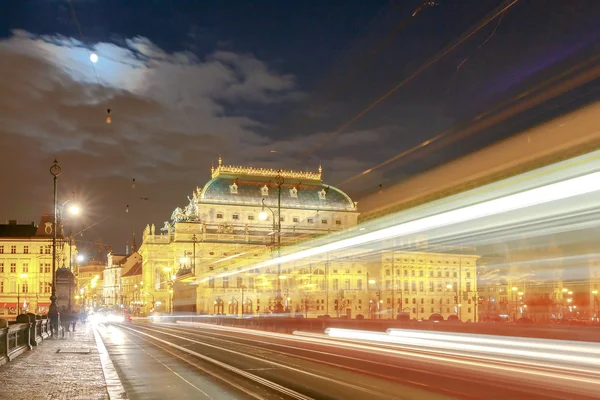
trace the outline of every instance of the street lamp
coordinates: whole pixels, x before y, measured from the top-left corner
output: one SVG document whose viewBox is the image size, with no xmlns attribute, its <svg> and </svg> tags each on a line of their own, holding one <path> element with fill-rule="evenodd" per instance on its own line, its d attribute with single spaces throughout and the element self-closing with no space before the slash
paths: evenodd
<svg viewBox="0 0 600 400">
<path fill-rule="evenodd" d="M 54 331 L 58 332 L 59 317 L 58 310 L 56 303 L 57 298 L 56 295 L 56 242 L 57 236 L 56 232 L 57 222 L 57 179 L 61 172 L 61 169 L 55 158 L 53 165 L 50 168 L 50 172 L 53 177 L 53 220 L 52 231 L 53 235 L 52 244 L 52 281 L 51 298 L 50 296 L 51 303 L 48 314 L 50 318 L 52 327 L 51 332 L 54 333 Z"/>
<path fill-rule="evenodd" d="M 27 279 L 28 278 L 28 274 L 27 273 L 23 273 L 19 275 L 19 286 L 17 289 L 18 301 L 17 299 L 18 311 L 18 315 L 20 315 L 22 309 L 20 301 L 20 293 L 22 289 L 22 284 L 21 280 L 23 279 Z"/>
<path fill-rule="evenodd" d="M 275 211 L 266 204 L 264 199 L 262 199 L 262 209 L 259 215 L 259 219 L 263 221 L 267 219 L 265 208 L 269 209 L 273 215 L 273 228 L 274 232 L 277 236 L 277 247 L 278 269 L 278 276 L 281 276 L 281 264 L 279 260 L 281 256 L 281 188 L 284 182 L 283 178 L 279 173 L 275 178 L 275 182 L 278 188 L 278 193 L 277 214 L 276 216 Z M 277 279 L 277 288 L 276 303 L 274 308 L 275 314 L 281 314 L 285 311 L 282 302 L 283 299 L 281 293 L 281 279 Z"/>
<path fill-rule="evenodd" d="M 368 282 L 370 284 L 375 284 L 377 289 L 377 310 L 379 315 L 378 318 L 381 319 L 381 314 L 380 310 L 381 306 L 381 295 L 379 285 L 378 285 L 376 280 L 374 279 L 369 279 Z M 371 308 L 373 307 L 373 303 L 371 299 L 370 302 Z"/>
<path fill-rule="evenodd" d="M 196 269 L 195 271 L 196 252 L 196 246 L 197 238 L 195 232 L 192 237 L 193 248 L 192 261 L 192 273 L 195 277 Z"/>
<path fill-rule="evenodd" d="M 56 243 L 57 238 L 58 216 L 59 212 L 57 200 L 57 180 L 62 171 L 56 159 L 55 160 L 49 170 L 50 173 L 53 177 L 53 213 L 52 236 L 52 287 L 50 301 L 51 299 L 48 315 L 51 321 L 52 329 L 52 334 L 55 329 L 58 333 L 59 315 L 58 308 L 56 302 L 57 298 L 56 293 L 56 264 L 57 256 L 56 252 L 57 248 Z M 82 210 L 74 204 L 69 207 L 68 212 L 72 215 L 78 215 Z M 63 209 L 68 202 L 68 201 L 62 204 Z"/>
</svg>

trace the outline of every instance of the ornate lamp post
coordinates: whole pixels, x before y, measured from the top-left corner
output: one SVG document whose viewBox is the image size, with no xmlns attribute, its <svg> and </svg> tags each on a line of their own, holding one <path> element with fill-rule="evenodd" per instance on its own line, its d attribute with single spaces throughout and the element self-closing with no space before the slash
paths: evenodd
<svg viewBox="0 0 600 400">
<path fill-rule="evenodd" d="M 263 210 L 259 213 L 259 219 L 264 221 L 268 217 L 264 209 L 266 207 L 273 213 L 273 228 L 274 232 L 277 236 L 277 258 L 280 259 L 281 255 L 281 188 L 284 182 L 284 178 L 280 175 L 275 176 L 275 182 L 278 187 L 278 198 L 277 213 L 267 205 L 263 198 L 262 201 Z M 284 307 L 282 302 L 283 298 L 281 292 L 281 263 L 278 261 L 278 271 L 277 288 L 276 303 L 274 308 L 275 314 L 282 314 L 284 311 Z"/>
<path fill-rule="evenodd" d="M 57 223 L 57 215 L 58 211 L 57 206 L 57 179 L 61 172 L 61 169 L 55 158 L 53 165 L 50 168 L 50 172 L 53 177 L 53 224 L 52 231 L 53 235 L 52 242 L 52 281 L 51 298 L 50 296 L 51 303 L 48 314 L 50 318 L 52 326 L 52 333 L 55 329 L 58 334 L 59 316 L 58 308 L 56 302 L 57 299 L 56 294 L 56 255 Z"/>
<path fill-rule="evenodd" d="M 57 199 L 57 180 L 62 171 L 56 159 L 55 159 L 49 171 L 53 178 L 53 214 L 52 237 L 52 287 L 50 300 L 51 302 L 48 313 L 53 329 L 58 329 L 59 319 L 59 314 L 56 302 L 57 298 L 56 293 L 56 266 L 57 256 L 56 252 L 57 248 L 56 244 L 57 240 L 57 233 L 59 222 L 59 211 Z M 78 205 L 72 204 L 68 210 L 71 215 L 78 215 L 81 211 Z M 62 210 L 64 207 L 69 201 L 62 204 Z"/>
<path fill-rule="evenodd" d="M 192 274 L 195 275 L 196 273 L 195 265 L 196 255 L 196 247 L 197 237 L 195 233 L 194 233 L 192 237 L 193 246 L 192 265 Z"/>
</svg>

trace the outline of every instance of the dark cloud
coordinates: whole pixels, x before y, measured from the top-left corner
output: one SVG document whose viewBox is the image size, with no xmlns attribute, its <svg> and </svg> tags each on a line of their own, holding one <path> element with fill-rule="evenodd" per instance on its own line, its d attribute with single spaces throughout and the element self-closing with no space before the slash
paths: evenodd
<svg viewBox="0 0 600 400">
<path fill-rule="evenodd" d="M 23 31 L 15 31 L 12 37 L 0 42 L 0 94 L 0 142 L 3 152 L 0 163 L 5 172 L 0 179 L 1 188 L 9 188 L 10 195 L 0 197 L 0 206 L 6 219 L 36 220 L 40 212 L 49 212 L 51 208 L 52 182 L 48 169 L 56 157 L 64 170 L 59 179 L 62 199 L 70 198 L 73 192 L 88 204 L 87 220 L 77 224 L 94 223 L 108 216 L 113 217 L 85 233 L 91 239 L 103 238 L 105 242 L 121 245 L 133 230 L 140 230 L 146 222 L 159 223 L 170 215 L 171 210 L 185 201 L 185 194 L 208 181 L 211 162 L 221 154 L 229 164 L 260 164 L 268 167 L 305 168 L 304 161 L 294 157 L 299 151 L 323 140 L 325 133 L 317 133 L 288 138 L 283 135 L 274 138 L 261 134 L 269 123 L 254 116 L 228 112 L 233 107 L 271 107 L 294 102 L 303 96 L 293 75 L 279 72 L 250 54 L 239 54 L 232 51 L 217 51 L 202 59 L 188 52 L 167 53 L 146 38 L 132 38 L 116 43 L 96 43 L 93 48 L 100 58 L 93 68 L 89 60 L 90 52 L 77 39 L 61 36 L 35 36 Z M 383 128 L 379 130 L 348 132 L 325 164 L 326 176 L 332 181 L 364 169 L 368 164 L 354 157 L 344 156 L 344 150 L 359 146 L 376 148 L 395 128 Z M 111 108 L 112 124 L 105 124 L 106 111 Z M 284 156 L 277 158 L 271 152 L 272 148 Z M 136 189 L 131 188 L 132 178 L 136 178 Z M 130 205 L 130 213 L 125 213 L 126 205 Z"/>
</svg>

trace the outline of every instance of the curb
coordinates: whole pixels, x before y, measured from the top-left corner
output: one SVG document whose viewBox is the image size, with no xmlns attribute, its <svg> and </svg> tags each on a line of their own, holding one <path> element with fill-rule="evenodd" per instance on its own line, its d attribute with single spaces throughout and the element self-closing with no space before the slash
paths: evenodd
<svg viewBox="0 0 600 400">
<path fill-rule="evenodd" d="M 110 400 L 114 400 L 119 399 L 124 400 L 128 399 L 126 392 L 118 375 L 96 326 L 92 324 L 92 327 L 98 351 L 100 358 L 106 386 Z"/>
</svg>

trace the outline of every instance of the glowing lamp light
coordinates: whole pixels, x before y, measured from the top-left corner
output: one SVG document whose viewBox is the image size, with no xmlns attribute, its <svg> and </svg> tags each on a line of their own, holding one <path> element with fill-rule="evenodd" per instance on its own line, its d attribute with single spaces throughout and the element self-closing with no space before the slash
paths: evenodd
<svg viewBox="0 0 600 400">
<path fill-rule="evenodd" d="M 76 259 L 77 259 L 78 262 L 83 262 L 85 259 L 86 258 L 82 255 L 78 255 Z"/>
<path fill-rule="evenodd" d="M 189 258 L 187 257 L 182 257 L 180 260 L 181 263 L 183 264 L 187 264 L 189 262 Z"/>
<path fill-rule="evenodd" d="M 81 212 L 81 208 L 77 205 L 71 205 L 68 210 L 69 214 L 76 216 L 80 214 Z"/>
<path fill-rule="evenodd" d="M 112 121 L 110 113 L 111 113 L 111 109 L 107 109 L 106 123 L 109 124 L 111 124 Z"/>
<path fill-rule="evenodd" d="M 263 221 L 267 220 L 268 215 L 267 214 L 263 209 L 259 214 L 259 220 Z"/>
<path fill-rule="evenodd" d="M 372 279 L 367 282 L 370 284 L 374 284 L 377 282 L 373 279 Z"/>
<path fill-rule="evenodd" d="M 98 55 L 94 53 L 90 54 L 90 60 L 92 63 L 96 63 L 98 60 Z"/>
</svg>

